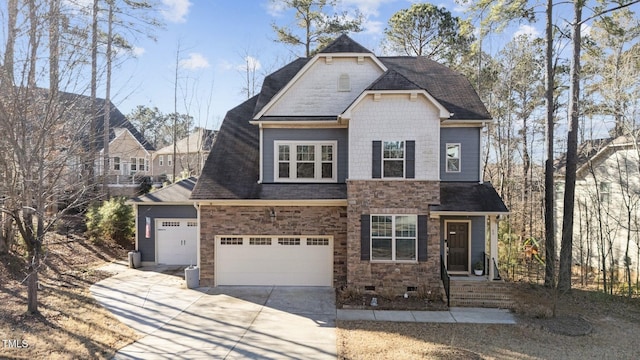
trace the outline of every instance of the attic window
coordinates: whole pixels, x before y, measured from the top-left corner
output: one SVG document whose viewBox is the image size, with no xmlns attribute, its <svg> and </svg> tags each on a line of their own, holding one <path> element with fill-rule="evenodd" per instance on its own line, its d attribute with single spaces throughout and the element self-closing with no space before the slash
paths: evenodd
<svg viewBox="0 0 640 360">
<path fill-rule="evenodd" d="M 339 76 L 338 83 L 338 91 L 343 92 L 347 92 L 351 91 L 350 80 L 350 78 L 348 74 L 344 73 Z"/>
</svg>

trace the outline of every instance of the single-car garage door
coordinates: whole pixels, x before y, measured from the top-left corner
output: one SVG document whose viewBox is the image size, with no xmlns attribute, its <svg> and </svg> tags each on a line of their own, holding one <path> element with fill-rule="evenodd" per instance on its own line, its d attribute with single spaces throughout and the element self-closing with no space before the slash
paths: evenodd
<svg viewBox="0 0 640 360">
<path fill-rule="evenodd" d="M 293 286 L 332 286 L 333 260 L 333 238 L 325 236 L 217 236 L 216 240 L 216 285 L 270 285 Z"/>
<path fill-rule="evenodd" d="M 156 219 L 157 263 L 171 265 L 197 265 L 197 219 Z"/>
</svg>

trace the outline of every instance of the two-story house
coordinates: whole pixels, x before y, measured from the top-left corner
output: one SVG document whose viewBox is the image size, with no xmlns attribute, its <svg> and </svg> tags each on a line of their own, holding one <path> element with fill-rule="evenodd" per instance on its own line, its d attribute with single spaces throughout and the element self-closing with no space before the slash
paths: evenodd
<svg viewBox="0 0 640 360">
<path fill-rule="evenodd" d="M 151 167 L 154 179 L 154 181 L 163 182 L 166 180 L 173 181 L 173 173 L 175 169 L 176 176 L 199 176 L 216 137 L 217 131 L 202 128 L 198 128 L 188 136 L 179 140 L 174 144 L 168 145 L 156 151 L 153 155 Z"/>
<path fill-rule="evenodd" d="M 573 239 L 574 263 L 582 265 L 584 269 L 597 277 L 602 276 L 602 268 L 608 269 L 608 282 L 615 275 L 618 281 L 623 281 L 624 268 L 627 262 L 632 273 L 638 272 L 640 256 L 640 239 L 638 215 L 640 211 L 640 154 L 638 146 L 638 132 L 608 138 L 589 140 L 582 143 L 578 150 L 574 212 Z M 564 195 L 566 154 L 556 160 L 556 191 L 555 202 L 557 239 L 561 239 Z"/>
<path fill-rule="evenodd" d="M 493 277 L 497 254 L 497 220 L 509 212 L 492 186 L 481 179 L 481 130 L 492 119 L 469 81 L 462 75 L 423 57 L 379 57 L 343 34 L 312 58 L 299 58 L 266 77 L 260 93 L 227 113 L 209 157 L 191 195 L 196 205 L 199 228 L 198 257 L 201 285 L 261 285 L 352 286 L 364 290 L 390 289 L 402 293 L 420 288 L 440 290 L 441 264 L 450 273 L 470 276 L 473 262 L 482 261 Z"/>
</svg>

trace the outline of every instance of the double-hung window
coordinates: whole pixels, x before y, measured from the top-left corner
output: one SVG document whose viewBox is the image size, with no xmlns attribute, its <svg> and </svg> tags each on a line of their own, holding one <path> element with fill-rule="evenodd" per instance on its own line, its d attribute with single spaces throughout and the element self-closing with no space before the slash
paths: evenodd
<svg viewBox="0 0 640 360">
<path fill-rule="evenodd" d="M 130 170 L 133 172 L 137 171 L 137 162 L 136 158 L 130 158 Z"/>
<path fill-rule="evenodd" d="M 461 145 L 458 143 L 446 143 L 446 172 L 461 172 L 460 163 L 460 149 Z"/>
<path fill-rule="evenodd" d="M 159 155 L 159 166 L 164 166 L 164 157 L 163 155 Z"/>
<path fill-rule="evenodd" d="M 383 178 L 404 178 L 405 160 L 405 141 L 385 141 L 383 144 L 383 154 L 382 158 L 383 164 Z"/>
<path fill-rule="evenodd" d="M 138 158 L 138 170 L 141 171 L 145 171 L 145 158 Z"/>
<path fill-rule="evenodd" d="M 370 227 L 371 243 L 371 261 L 417 261 L 417 215 L 371 215 Z"/>
<path fill-rule="evenodd" d="M 113 160 L 113 170 L 119 171 L 120 169 L 120 157 L 114 157 Z"/>
<path fill-rule="evenodd" d="M 306 182 L 336 182 L 337 177 L 336 170 L 337 163 L 336 158 L 336 154 L 337 142 L 292 142 L 276 141 L 274 145 L 275 151 L 275 176 L 276 181 Z"/>
</svg>

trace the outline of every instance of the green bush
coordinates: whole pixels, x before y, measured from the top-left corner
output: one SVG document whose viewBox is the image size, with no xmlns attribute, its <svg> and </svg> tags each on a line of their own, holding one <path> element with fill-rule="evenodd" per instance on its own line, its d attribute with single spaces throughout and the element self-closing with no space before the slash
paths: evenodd
<svg viewBox="0 0 640 360">
<path fill-rule="evenodd" d="M 122 197 L 115 197 L 101 203 L 93 204 L 89 209 L 86 222 L 87 228 L 87 235 L 94 241 L 99 242 L 104 239 L 110 239 L 123 246 L 127 247 L 131 245 L 133 238 L 135 221 L 132 206 L 125 204 L 126 198 Z"/>
</svg>

